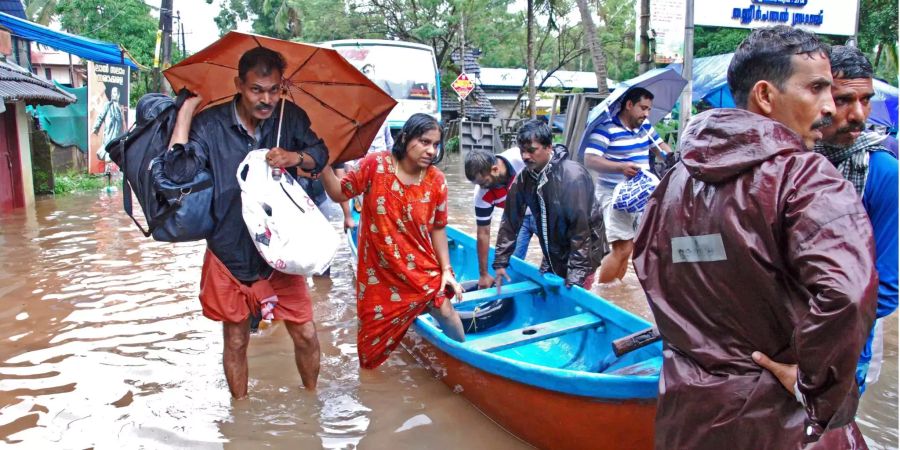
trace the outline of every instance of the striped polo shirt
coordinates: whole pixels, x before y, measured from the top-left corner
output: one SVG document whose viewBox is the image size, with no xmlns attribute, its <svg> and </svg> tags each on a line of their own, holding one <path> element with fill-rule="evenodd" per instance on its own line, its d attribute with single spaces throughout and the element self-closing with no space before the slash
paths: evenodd
<svg viewBox="0 0 900 450">
<path fill-rule="evenodd" d="M 505 186 L 489 189 L 484 189 L 476 185 L 474 192 L 474 202 L 476 221 L 476 225 L 481 226 L 490 225 L 493 212 L 495 206 L 504 208 L 507 195 L 510 188 L 517 174 L 523 170 L 524 165 L 519 148 L 512 148 L 495 156 L 505 164 L 507 172 L 509 175 L 509 181 Z"/>
<path fill-rule="evenodd" d="M 662 139 L 646 119 L 637 130 L 630 129 L 623 125 L 617 114 L 611 121 L 602 122 L 590 133 L 584 154 L 602 156 L 611 161 L 618 162 L 632 162 L 645 169 L 649 169 L 649 156 L 651 148 L 654 142 L 658 145 L 663 143 Z M 613 187 L 627 178 L 621 173 L 610 173 L 598 172 L 598 186 Z"/>
</svg>

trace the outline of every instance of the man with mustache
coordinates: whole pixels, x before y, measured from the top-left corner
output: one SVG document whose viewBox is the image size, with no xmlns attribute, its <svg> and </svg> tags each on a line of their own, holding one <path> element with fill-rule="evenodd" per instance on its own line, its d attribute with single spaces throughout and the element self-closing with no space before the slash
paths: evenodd
<svg viewBox="0 0 900 450">
<path fill-rule="evenodd" d="M 856 47 L 834 46 L 831 53 L 831 72 L 834 79 L 831 89 L 836 108 L 832 125 L 822 129 L 823 137 L 814 150 L 825 156 L 854 187 L 859 196 L 872 224 L 876 251 L 876 268 L 879 278 L 877 319 L 887 316 L 898 308 L 898 160 L 883 146 L 886 136 L 873 132 L 865 132 L 865 125 L 871 110 L 870 102 L 875 93 L 873 85 L 873 68 L 864 54 Z M 865 391 L 866 381 L 877 381 L 881 360 L 880 350 L 883 340 L 881 326 L 881 321 L 876 319 L 876 325 L 870 333 L 857 365 L 856 377 L 861 393 Z"/>
<path fill-rule="evenodd" d="M 828 48 L 814 34 L 785 26 L 755 29 L 738 47 L 728 70 L 728 82 L 738 109 L 713 109 L 693 117 L 681 139 L 682 160 L 663 179 L 649 201 L 635 243 L 634 267 L 645 290 L 664 343 L 655 435 L 657 449 L 824 449 L 867 448 L 853 419 L 857 409 L 856 363 L 874 318 L 877 288 L 870 223 L 854 189 L 823 156 L 810 151 L 835 113 Z"/>
<path fill-rule="evenodd" d="M 319 370 L 320 355 L 310 298 L 304 277 L 285 274 L 272 269 L 257 251 L 243 219 L 240 192 L 236 175 L 238 167 L 250 150 L 270 148 L 266 158 L 273 168 L 282 168 L 299 175 L 316 174 L 324 168 L 329 156 L 325 145 L 310 128 L 310 119 L 302 109 L 290 102 L 285 102 L 283 119 L 280 118 L 285 61 L 281 54 L 261 46 L 245 52 L 238 62 L 238 75 L 234 80 L 237 93 L 233 100 L 207 109 L 192 117 L 202 98 L 190 97 L 179 111 L 167 158 L 167 171 L 186 175 L 189 180 L 199 167 L 206 167 L 214 177 L 213 215 L 216 223 L 212 236 L 208 237 L 200 284 L 200 299 L 204 316 L 223 323 L 224 344 L 223 361 L 226 380 L 233 397 L 239 399 L 247 397 L 248 371 L 247 349 L 249 342 L 250 316 L 264 310 L 273 314 L 275 320 L 284 320 L 288 333 L 293 341 L 295 361 L 304 388 L 315 389 Z M 284 147 L 276 147 L 279 129 L 282 134 L 280 141 Z"/>
<path fill-rule="evenodd" d="M 497 240 L 493 266 L 499 291 L 503 282 L 511 280 L 506 271 L 517 244 L 517 239 L 528 210 L 532 214 L 543 255 L 540 269 L 542 273 L 551 272 L 563 278 L 567 287 L 577 285 L 587 289 L 592 288 L 595 272 L 602 256 L 603 242 L 602 216 L 595 203 L 593 181 L 588 171 L 579 163 L 569 160 L 564 145 L 553 146 L 551 130 L 547 124 L 533 118 L 522 125 L 516 135 L 524 168 L 516 175 L 507 195 Z"/>
</svg>

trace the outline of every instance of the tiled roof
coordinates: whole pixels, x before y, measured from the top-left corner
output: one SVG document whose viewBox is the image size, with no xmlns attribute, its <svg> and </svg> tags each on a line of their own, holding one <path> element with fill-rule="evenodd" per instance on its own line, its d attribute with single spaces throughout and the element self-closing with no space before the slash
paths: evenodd
<svg viewBox="0 0 900 450">
<path fill-rule="evenodd" d="M 497 111 L 488 99 L 486 94 L 477 84 L 475 88 L 466 99 L 465 110 L 465 115 L 469 118 L 476 118 L 487 117 L 492 118 L 497 116 Z M 442 91 L 442 108 L 444 112 L 458 111 L 460 106 L 457 94 L 451 90 L 446 91 Z"/>
<path fill-rule="evenodd" d="M 490 102 L 485 93 L 480 86 L 476 85 L 474 90 L 470 93 L 466 100 L 466 117 L 471 118 L 477 118 L 488 117 L 492 118 L 497 116 L 497 112 Z M 479 49 L 466 48 L 464 56 L 464 65 L 466 74 L 473 74 L 476 78 L 480 78 L 480 66 L 477 61 L 481 53 Z M 459 100 L 456 93 L 451 90 L 442 93 L 442 109 L 445 111 L 459 111 Z M 458 67 L 461 66 L 460 53 L 458 49 L 451 53 L 451 59 Z"/>
<path fill-rule="evenodd" d="M 475 76 L 480 78 L 480 66 L 477 60 L 481 53 L 480 49 L 466 48 L 465 57 L 465 72 L 469 74 L 474 74 Z M 458 49 L 451 52 L 451 60 L 457 67 L 461 67 L 459 55 L 459 51 Z"/>
<path fill-rule="evenodd" d="M 20 67 L 4 61 L 0 61 L 0 100 L 7 102 L 25 101 L 28 105 L 45 105 L 64 106 L 76 102 L 76 97 L 59 89 L 51 82 L 37 78 Z"/>
</svg>

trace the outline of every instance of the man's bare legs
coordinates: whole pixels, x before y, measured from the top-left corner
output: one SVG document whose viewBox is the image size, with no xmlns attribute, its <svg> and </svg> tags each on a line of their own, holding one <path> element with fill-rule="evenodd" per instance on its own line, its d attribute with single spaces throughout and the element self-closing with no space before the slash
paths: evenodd
<svg viewBox="0 0 900 450">
<path fill-rule="evenodd" d="M 308 390 L 314 390 L 316 389 L 320 366 L 320 348 L 314 321 L 309 321 L 301 324 L 285 321 L 286 328 L 293 341 L 295 361 L 303 386 Z"/>
<path fill-rule="evenodd" d="M 599 283 L 608 283 L 618 279 L 624 278 L 633 249 L 633 240 L 618 240 L 611 243 L 611 252 L 605 256 L 602 260 L 599 272 Z"/>
<path fill-rule="evenodd" d="M 248 369 L 247 350 L 249 342 L 249 317 L 238 323 L 231 323 L 223 322 L 223 335 L 224 339 L 223 360 L 225 375 L 232 396 L 236 399 L 242 399 L 247 397 L 248 387 Z"/>
</svg>

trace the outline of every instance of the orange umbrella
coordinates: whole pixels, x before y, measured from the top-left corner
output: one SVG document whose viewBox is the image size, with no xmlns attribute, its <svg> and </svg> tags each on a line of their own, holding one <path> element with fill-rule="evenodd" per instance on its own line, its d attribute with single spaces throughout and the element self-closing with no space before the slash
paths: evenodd
<svg viewBox="0 0 900 450">
<path fill-rule="evenodd" d="M 334 50 L 314 45 L 292 42 L 251 34 L 232 31 L 199 52 L 164 71 L 165 76 L 175 92 L 185 88 L 203 97 L 205 104 L 200 108 L 230 100 L 236 93 L 233 80 L 238 74 L 238 60 L 247 51 L 259 45 L 283 54 L 287 64 L 284 74 L 288 98 L 303 109 L 309 115 L 313 130 L 325 143 L 329 151 L 329 162 L 347 161 L 364 155 L 396 101 L 373 83 Z"/>
</svg>

